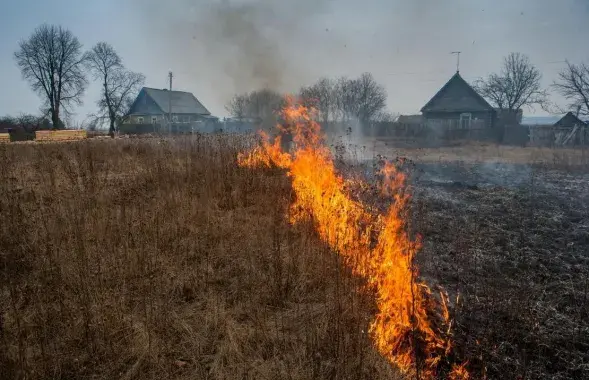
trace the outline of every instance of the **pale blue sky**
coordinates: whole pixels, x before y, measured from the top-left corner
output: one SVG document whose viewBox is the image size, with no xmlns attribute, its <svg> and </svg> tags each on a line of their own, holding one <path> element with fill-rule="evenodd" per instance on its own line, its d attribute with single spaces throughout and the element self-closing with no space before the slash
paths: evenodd
<svg viewBox="0 0 589 380">
<path fill-rule="evenodd" d="M 589 62 L 589 0 L 300 0 L 296 1 L 266 0 L 103 0 L 99 1 L 63 0 L 0 0 L 0 115 L 38 111 L 41 101 L 22 79 L 12 57 L 19 39 L 29 36 L 35 27 L 45 22 L 62 25 L 70 29 L 87 48 L 99 41 L 107 41 L 117 49 L 129 68 L 146 74 L 148 87 L 165 87 L 167 71 L 174 70 L 175 88 L 193 92 L 215 115 L 224 115 L 223 105 L 233 93 L 267 85 L 282 91 L 291 91 L 322 76 L 357 75 L 368 70 L 388 89 L 390 111 L 414 114 L 455 72 L 455 59 L 449 52 L 461 49 L 461 74 L 469 81 L 499 68 L 503 56 L 512 51 L 526 53 L 544 74 L 544 84 L 550 84 L 567 58 L 574 62 Z M 76 109 L 78 121 L 94 110 L 97 93 L 96 85 L 91 85 L 84 99 L 84 105 Z"/>
</svg>

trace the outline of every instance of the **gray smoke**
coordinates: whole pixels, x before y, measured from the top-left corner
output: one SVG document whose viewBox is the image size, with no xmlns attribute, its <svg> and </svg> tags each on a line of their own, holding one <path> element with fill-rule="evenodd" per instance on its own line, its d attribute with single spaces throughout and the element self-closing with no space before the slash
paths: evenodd
<svg viewBox="0 0 589 380">
<path fill-rule="evenodd" d="M 153 0 L 141 1 L 139 11 L 146 19 L 156 21 L 150 24 L 150 38 L 159 39 L 166 55 L 173 58 L 173 67 L 179 68 L 179 75 L 197 72 L 202 82 L 211 82 L 205 79 L 215 78 L 209 92 L 215 93 L 213 101 L 223 104 L 234 94 L 264 88 L 282 92 L 296 92 L 301 85 L 312 82 L 318 77 L 317 71 L 293 58 L 293 51 L 301 51 L 302 36 L 306 36 L 306 29 L 316 16 L 327 10 L 328 0 L 305 0 L 293 2 L 281 2 L 269 0 L 233 1 L 178 0 L 170 4 Z"/>
<path fill-rule="evenodd" d="M 223 106 L 233 94 L 266 87 L 281 92 L 292 92 L 323 77 L 357 76 L 366 71 L 373 73 L 376 80 L 384 85 L 389 94 L 388 107 L 392 112 L 415 113 L 455 71 L 455 59 L 448 52 L 461 50 L 461 72 L 468 81 L 497 70 L 504 55 L 514 51 L 527 54 L 543 73 L 546 86 L 555 78 L 560 66 L 551 62 L 568 59 L 577 62 L 586 58 L 582 48 L 589 14 L 585 0 L 567 0 L 566 6 L 552 0 L 517 0 L 513 2 L 450 0 L 441 2 L 433 0 L 371 0 L 359 2 L 352 0 L 130 0 L 132 6 L 124 10 L 138 35 L 128 38 L 145 47 L 141 65 L 152 86 L 164 85 L 167 71 L 173 69 L 178 87 L 192 91 L 215 113 L 223 113 Z"/>
</svg>

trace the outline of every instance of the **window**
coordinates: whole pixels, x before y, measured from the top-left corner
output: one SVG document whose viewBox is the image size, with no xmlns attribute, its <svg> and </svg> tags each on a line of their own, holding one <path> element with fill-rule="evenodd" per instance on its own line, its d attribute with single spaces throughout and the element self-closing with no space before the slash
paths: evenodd
<svg viewBox="0 0 589 380">
<path fill-rule="evenodd" d="M 172 122 L 177 123 L 178 121 L 178 116 L 172 116 Z"/>
<path fill-rule="evenodd" d="M 469 129 L 471 126 L 471 116 L 473 116 L 469 113 L 463 113 L 461 114 L 460 115 L 460 128 L 465 129 Z"/>
<path fill-rule="evenodd" d="M 152 116 L 151 119 L 151 123 L 153 124 L 157 124 L 157 116 Z"/>
<path fill-rule="evenodd" d="M 143 124 L 144 122 L 144 118 L 142 117 L 137 117 L 136 122 L 137 120 L 137 124 Z"/>
</svg>

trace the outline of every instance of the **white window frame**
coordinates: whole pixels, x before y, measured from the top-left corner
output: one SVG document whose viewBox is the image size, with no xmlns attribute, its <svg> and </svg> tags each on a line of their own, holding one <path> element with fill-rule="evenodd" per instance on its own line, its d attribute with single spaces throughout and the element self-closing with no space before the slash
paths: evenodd
<svg viewBox="0 0 589 380">
<path fill-rule="evenodd" d="M 144 122 L 144 117 L 142 116 L 138 116 L 136 120 L 137 120 L 137 124 L 143 124 Z"/>
<path fill-rule="evenodd" d="M 469 129 L 471 128 L 472 118 L 472 114 L 470 113 L 461 113 L 460 116 L 460 128 L 463 129 Z M 468 120 L 466 127 L 465 126 L 463 119 L 464 121 Z"/>
<path fill-rule="evenodd" d="M 151 124 L 157 124 L 157 116 L 152 116 L 151 119 Z"/>
<path fill-rule="evenodd" d="M 172 117 L 172 122 L 174 123 L 178 123 L 178 117 L 179 116 L 175 115 L 173 116 Z"/>
</svg>

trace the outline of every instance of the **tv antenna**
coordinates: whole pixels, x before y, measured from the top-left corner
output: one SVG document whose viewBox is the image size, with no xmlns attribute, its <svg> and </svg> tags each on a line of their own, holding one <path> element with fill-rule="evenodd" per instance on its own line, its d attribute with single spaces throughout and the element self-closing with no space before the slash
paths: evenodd
<svg viewBox="0 0 589 380">
<path fill-rule="evenodd" d="M 459 70 L 460 60 L 460 56 L 461 52 L 459 51 L 454 51 L 450 53 L 453 54 L 457 56 L 456 71 L 458 74 Z"/>
</svg>

